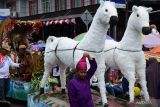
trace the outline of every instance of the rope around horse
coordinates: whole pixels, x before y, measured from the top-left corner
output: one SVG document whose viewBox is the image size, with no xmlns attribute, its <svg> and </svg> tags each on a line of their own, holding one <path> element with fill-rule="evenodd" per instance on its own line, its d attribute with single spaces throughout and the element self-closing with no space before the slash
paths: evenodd
<svg viewBox="0 0 160 107">
<path fill-rule="evenodd" d="M 102 51 L 104 50 L 98 51 L 94 51 L 88 50 L 77 48 L 77 47 L 79 43 L 77 43 L 75 47 L 70 49 L 58 49 L 58 46 L 60 42 L 62 39 L 60 39 L 57 44 L 55 50 L 52 50 L 44 53 L 49 53 L 54 51 L 55 53 L 55 55 L 59 61 L 61 61 L 57 54 L 57 51 L 66 51 L 73 50 L 73 63 L 75 58 L 74 57 L 75 50 L 80 50 L 88 52 L 96 53 L 107 52 L 114 49 L 114 54 L 116 49 L 124 51 L 133 52 L 139 52 L 143 50 L 129 50 L 123 49 L 116 47 L 106 50 Z"/>
<path fill-rule="evenodd" d="M 77 50 L 81 50 L 89 52 L 98 53 L 100 53 L 104 51 L 100 50 L 102 51 L 94 51 L 88 50 L 77 48 L 73 48 L 69 49 L 59 49 L 55 50 L 57 49 L 46 52 L 44 53 L 49 53 L 55 51 L 67 51 L 76 49 Z M 118 49 L 123 51 L 134 52 L 139 52 L 143 50 L 128 50 L 115 47 L 107 50 L 104 50 L 105 53 L 106 52 L 114 49 Z"/>
<path fill-rule="evenodd" d="M 49 53 L 54 51 L 55 53 L 56 58 L 60 61 L 62 62 L 58 56 L 57 53 L 57 51 L 66 51 L 73 50 L 73 62 L 74 64 L 74 59 L 75 59 L 74 57 L 75 53 L 74 55 L 75 51 L 76 50 L 80 50 L 88 52 L 99 53 L 103 52 L 103 50 L 99 51 L 92 51 L 78 48 L 77 47 L 79 43 L 77 43 L 75 47 L 70 49 L 58 49 L 58 46 L 60 42 L 62 39 L 60 39 L 57 44 L 55 50 L 52 50 L 44 53 Z"/>
<path fill-rule="evenodd" d="M 72 49 L 63 49 L 51 50 L 47 52 L 44 53 L 49 53 L 55 51 L 65 51 L 74 50 L 75 48 L 70 48 Z M 104 52 L 102 51 L 104 50 L 98 51 L 87 50 L 83 49 L 77 48 L 75 49 L 77 50 L 81 50 L 89 52 L 98 53 Z"/>
<path fill-rule="evenodd" d="M 129 52 L 141 52 L 143 50 L 128 50 L 116 47 L 106 50 L 103 51 L 106 52 L 107 52 L 111 50 L 116 49 Z"/>
</svg>

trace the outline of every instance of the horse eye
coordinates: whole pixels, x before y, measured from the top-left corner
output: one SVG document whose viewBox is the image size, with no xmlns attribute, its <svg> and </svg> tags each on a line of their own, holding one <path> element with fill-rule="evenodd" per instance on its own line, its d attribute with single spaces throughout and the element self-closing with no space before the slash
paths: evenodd
<svg viewBox="0 0 160 107">
<path fill-rule="evenodd" d="M 51 39 L 51 42 L 53 42 L 53 39 Z"/>
<path fill-rule="evenodd" d="M 139 14 L 137 14 L 137 17 L 139 17 Z"/>
<path fill-rule="evenodd" d="M 108 12 L 108 9 L 105 9 L 105 12 Z"/>
</svg>

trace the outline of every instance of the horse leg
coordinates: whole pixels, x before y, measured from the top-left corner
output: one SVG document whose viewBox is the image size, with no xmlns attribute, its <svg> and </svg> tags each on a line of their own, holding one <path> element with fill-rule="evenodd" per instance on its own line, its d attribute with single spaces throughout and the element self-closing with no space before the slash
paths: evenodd
<svg viewBox="0 0 160 107">
<path fill-rule="evenodd" d="M 44 93 L 44 87 L 47 81 L 53 66 L 51 64 L 47 63 L 45 63 L 44 66 L 44 71 L 45 69 L 41 82 L 40 86 L 41 90 L 40 88 L 40 94 Z"/>
<path fill-rule="evenodd" d="M 98 80 L 98 84 L 100 91 L 101 96 L 103 105 L 108 104 L 106 93 L 105 83 L 104 76 L 104 72 L 102 71 L 99 70 L 101 69 L 98 69 L 96 73 L 96 75 L 96 76 Z M 99 75 L 97 72 L 99 72 L 100 71 L 101 72 Z"/>
<path fill-rule="evenodd" d="M 140 80 L 140 84 L 142 88 L 142 90 L 144 93 L 144 95 L 145 101 L 150 102 L 150 100 L 147 88 L 146 83 L 147 85 L 146 78 L 145 68 L 143 69 L 139 69 L 137 72 L 139 76 Z"/>
<path fill-rule="evenodd" d="M 65 92 L 66 86 L 66 74 L 65 69 L 66 71 L 66 66 L 62 64 L 59 65 L 60 71 L 60 80 L 61 84 L 62 94 L 66 93 Z"/>
<path fill-rule="evenodd" d="M 135 74 L 134 70 L 126 69 L 127 70 L 123 72 L 126 73 L 125 76 L 129 83 L 129 91 L 130 101 L 128 102 L 133 103 L 134 101 L 134 87 L 136 79 L 135 78 Z"/>
</svg>

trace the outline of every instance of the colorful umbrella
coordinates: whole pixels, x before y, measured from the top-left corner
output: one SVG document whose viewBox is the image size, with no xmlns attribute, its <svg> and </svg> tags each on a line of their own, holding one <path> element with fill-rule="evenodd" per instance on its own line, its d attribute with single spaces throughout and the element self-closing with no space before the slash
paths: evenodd
<svg viewBox="0 0 160 107">
<path fill-rule="evenodd" d="M 81 41 L 84 37 L 86 33 L 82 33 L 80 34 L 73 38 L 73 39 L 77 41 Z"/>
<path fill-rule="evenodd" d="M 38 51 L 45 48 L 45 43 L 41 43 L 43 44 L 33 44 L 31 45 L 32 51 Z"/>
<path fill-rule="evenodd" d="M 77 41 L 81 41 L 84 37 L 86 33 L 87 32 L 83 33 L 82 33 L 78 35 L 74 38 L 73 39 Z M 109 40 L 113 40 L 113 38 L 107 35 L 106 34 L 106 39 Z"/>
<path fill-rule="evenodd" d="M 160 35 L 148 34 L 150 35 L 145 35 L 144 38 L 144 46 L 148 48 L 152 48 L 157 46 L 160 45 Z"/>
</svg>

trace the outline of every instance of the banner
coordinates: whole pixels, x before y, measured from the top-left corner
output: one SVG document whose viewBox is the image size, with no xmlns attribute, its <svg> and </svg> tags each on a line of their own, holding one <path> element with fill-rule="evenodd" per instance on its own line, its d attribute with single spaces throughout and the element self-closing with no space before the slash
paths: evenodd
<svg viewBox="0 0 160 107">
<path fill-rule="evenodd" d="M 0 25 L 1 23 L 4 19 L 10 18 L 10 9 L 0 9 Z"/>
<path fill-rule="evenodd" d="M 125 0 L 110 0 L 113 2 L 120 4 L 125 4 Z"/>
<path fill-rule="evenodd" d="M 117 3 L 116 4 L 116 8 L 126 8 L 125 0 L 106 0 L 104 1 L 109 1 Z"/>
<path fill-rule="evenodd" d="M 10 89 L 7 95 L 7 97 L 9 97 L 20 100 L 25 101 L 27 101 L 27 96 L 29 93 L 30 82 L 26 82 L 18 81 L 11 80 L 10 83 Z"/>
</svg>

